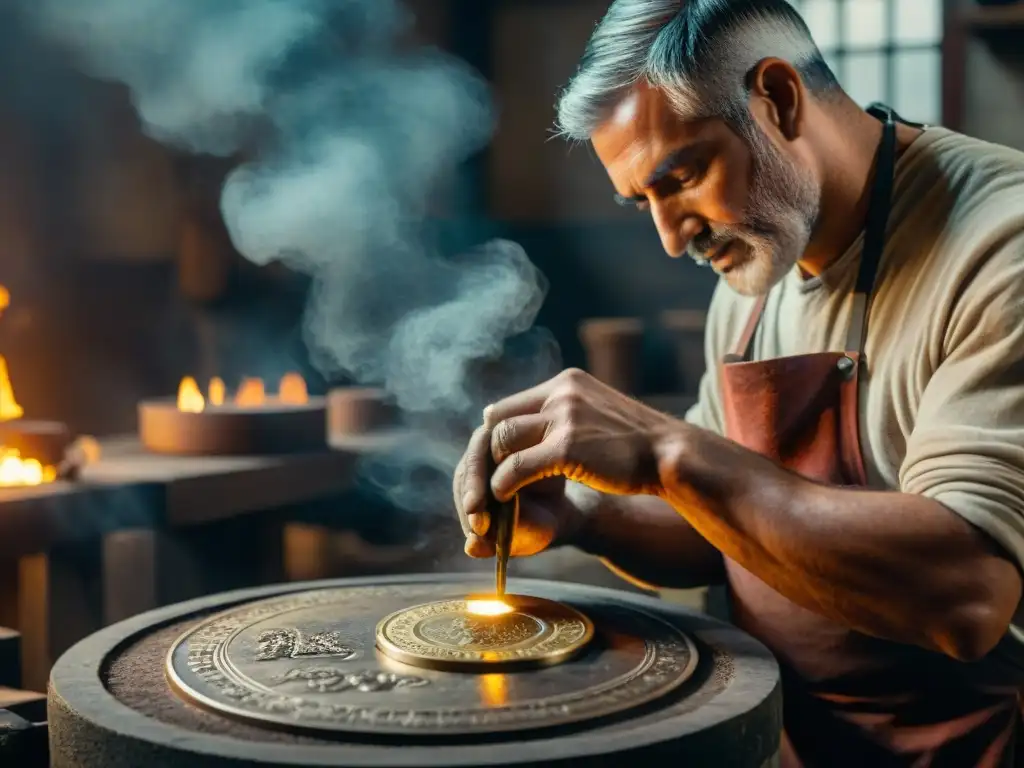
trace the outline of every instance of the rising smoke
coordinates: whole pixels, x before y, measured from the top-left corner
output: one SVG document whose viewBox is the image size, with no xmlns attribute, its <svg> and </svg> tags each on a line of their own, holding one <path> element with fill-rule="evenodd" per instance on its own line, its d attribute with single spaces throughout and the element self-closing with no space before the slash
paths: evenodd
<svg viewBox="0 0 1024 768">
<path fill-rule="evenodd" d="M 258 265 L 280 260 L 311 276 L 313 284 L 303 331 L 314 362 L 325 375 L 386 387 L 413 422 L 428 417 L 432 428 L 374 476 L 404 506 L 431 506 L 440 498 L 409 487 L 410 469 L 423 464 L 448 475 L 463 441 L 440 425 L 478 421 L 481 407 L 498 393 L 479 376 L 479 361 L 500 357 L 509 339 L 530 329 L 543 300 L 546 283 L 519 246 L 507 241 L 492 242 L 455 261 L 440 257 L 427 246 L 424 231 L 432 202 L 459 164 L 486 143 L 493 124 L 486 86 L 467 66 L 437 51 L 407 46 L 408 12 L 394 0 L 22 0 L 28 21 L 46 38 L 70 49 L 86 73 L 128 85 L 145 130 L 157 140 L 196 153 L 246 158 L 228 178 L 222 194 L 222 212 L 238 251 Z M 528 365 L 516 380 L 498 376 L 499 387 L 508 390 L 553 371 L 558 356 L 549 337 L 535 332 Z"/>
</svg>

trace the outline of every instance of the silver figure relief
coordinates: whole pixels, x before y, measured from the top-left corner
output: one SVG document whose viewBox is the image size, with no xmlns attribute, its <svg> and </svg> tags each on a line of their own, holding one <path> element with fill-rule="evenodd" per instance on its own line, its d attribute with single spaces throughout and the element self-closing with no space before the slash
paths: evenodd
<svg viewBox="0 0 1024 768">
<path fill-rule="evenodd" d="M 275 628 L 262 632 L 257 639 L 259 650 L 255 658 L 256 661 L 267 661 L 286 658 L 321 657 L 342 657 L 338 660 L 344 661 L 355 658 L 356 651 L 342 642 L 340 634 L 336 632 L 322 632 L 304 636 L 297 628 Z"/>
</svg>

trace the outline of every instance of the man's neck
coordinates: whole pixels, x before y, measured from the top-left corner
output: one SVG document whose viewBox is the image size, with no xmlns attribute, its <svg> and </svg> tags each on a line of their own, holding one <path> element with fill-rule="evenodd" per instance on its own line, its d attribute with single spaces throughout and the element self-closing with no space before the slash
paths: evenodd
<svg viewBox="0 0 1024 768">
<path fill-rule="evenodd" d="M 822 194 L 817 226 L 810 243 L 798 264 L 804 275 L 813 276 L 821 274 L 829 264 L 846 252 L 864 229 L 874 183 L 878 149 L 882 136 L 882 123 L 864 111 L 857 109 L 844 114 L 818 138 L 824 159 Z M 920 129 L 897 124 L 897 152 L 902 153 L 921 133 Z"/>
</svg>

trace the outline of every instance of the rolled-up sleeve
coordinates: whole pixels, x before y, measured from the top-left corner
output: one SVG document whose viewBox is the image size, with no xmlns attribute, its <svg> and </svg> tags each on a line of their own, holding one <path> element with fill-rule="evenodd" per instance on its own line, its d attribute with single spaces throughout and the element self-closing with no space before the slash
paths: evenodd
<svg viewBox="0 0 1024 768">
<path fill-rule="evenodd" d="M 989 257 L 962 290 L 942 329 L 941 356 L 923 391 L 900 473 L 901 490 L 934 499 L 991 536 L 1024 568 L 1024 239 L 1018 238 Z"/>
</svg>

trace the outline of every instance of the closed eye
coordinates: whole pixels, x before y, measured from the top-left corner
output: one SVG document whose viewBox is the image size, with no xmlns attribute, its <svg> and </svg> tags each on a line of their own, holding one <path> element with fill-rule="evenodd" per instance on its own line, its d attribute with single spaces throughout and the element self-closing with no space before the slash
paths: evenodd
<svg viewBox="0 0 1024 768">
<path fill-rule="evenodd" d="M 628 207 L 632 206 L 641 211 L 650 209 L 649 198 L 665 199 L 698 185 L 706 175 L 710 164 L 710 145 L 705 142 L 685 147 L 670 154 L 646 180 L 643 194 L 631 196 L 614 195 L 617 204 Z"/>
<path fill-rule="evenodd" d="M 651 187 L 649 195 L 630 197 L 616 196 L 616 200 L 620 205 L 634 207 L 639 211 L 647 211 L 650 207 L 650 197 L 657 199 L 666 199 L 699 185 L 706 173 L 706 166 L 682 169 L 678 172 L 662 177 Z"/>
<path fill-rule="evenodd" d="M 669 197 L 682 191 L 697 186 L 703 179 L 707 173 L 708 163 L 702 159 L 693 162 L 685 167 L 678 168 L 669 174 L 661 177 L 652 186 L 652 190 L 657 198 Z"/>
</svg>

